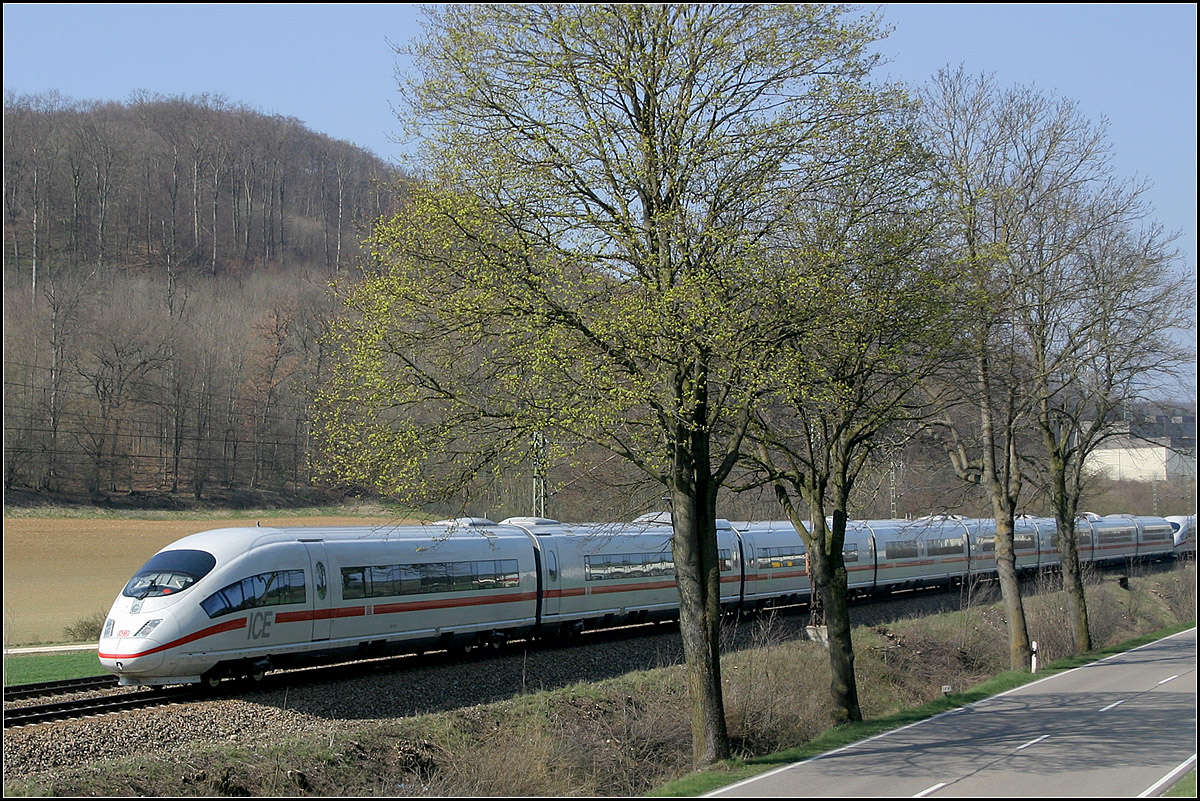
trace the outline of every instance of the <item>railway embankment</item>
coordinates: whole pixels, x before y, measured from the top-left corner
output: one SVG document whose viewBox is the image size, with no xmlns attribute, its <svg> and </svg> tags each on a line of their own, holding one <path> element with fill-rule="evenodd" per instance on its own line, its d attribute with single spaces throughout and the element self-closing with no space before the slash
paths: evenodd
<svg viewBox="0 0 1200 801">
<path fill-rule="evenodd" d="M 635 638 L 581 640 L 558 648 L 513 648 L 460 662 L 356 675 L 318 684 L 273 684 L 263 690 L 131 711 L 10 729 L 4 735 L 5 795 L 150 795 L 625 796 L 642 794 L 688 773 L 690 752 L 686 702 L 677 632 L 665 625 Z M 987 584 L 952 592 L 920 594 L 855 607 L 857 670 L 865 715 L 880 718 L 940 697 L 946 685 L 959 692 L 1003 670 L 1007 660 L 1005 622 Z M 738 756 L 747 757 L 802 745 L 827 729 L 828 659 L 819 645 L 804 638 L 807 613 L 761 615 L 727 628 L 723 675 L 727 715 Z M 1095 640 L 1104 646 L 1195 617 L 1195 569 L 1190 564 L 1174 570 L 1133 575 L 1126 590 L 1113 576 L 1096 576 L 1089 591 Z M 1045 664 L 1062 652 L 1065 614 L 1059 595 L 1048 588 L 1031 596 L 1027 612 Z"/>
</svg>

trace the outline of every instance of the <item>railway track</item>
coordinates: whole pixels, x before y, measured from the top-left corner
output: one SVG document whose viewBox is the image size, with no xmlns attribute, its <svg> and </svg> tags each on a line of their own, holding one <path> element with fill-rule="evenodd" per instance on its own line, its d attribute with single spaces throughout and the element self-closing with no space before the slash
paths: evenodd
<svg viewBox="0 0 1200 801">
<path fill-rule="evenodd" d="M 4 728 L 103 714 L 111 712 L 155 706 L 181 701 L 194 696 L 194 691 L 189 688 L 172 688 L 164 690 L 142 691 L 9 708 L 4 709 Z"/>
<path fill-rule="evenodd" d="M 8 686 L 3 689 L 3 696 L 5 701 L 22 700 L 94 690 L 108 689 L 118 686 L 117 678 L 109 673 L 105 675 L 56 681 L 42 682 Z"/>
<path fill-rule="evenodd" d="M 120 688 L 114 676 L 102 676 L 4 687 L 4 729 L 184 702 L 239 695 L 245 692 L 268 689 L 281 683 L 297 686 L 339 682 L 367 675 L 400 671 L 417 666 L 428 667 L 438 665 L 449 668 L 469 657 L 463 652 L 434 651 L 422 654 L 408 654 L 274 672 L 262 682 L 227 681 L 216 691 L 197 685 L 175 686 L 164 688 Z M 641 624 L 589 632 L 577 636 L 572 642 L 578 643 L 586 641 L 613 642 L 645 636 L 648 632 L 669 630 L 673 623 Z M 11 702 L 82 693 L 93 693 L 87 697 L 12 706 Z M 471 651 L 474 656 L 504 653 L 510 646 L 529 647 L 523 640 L 492 648 Z"/>
</svg>

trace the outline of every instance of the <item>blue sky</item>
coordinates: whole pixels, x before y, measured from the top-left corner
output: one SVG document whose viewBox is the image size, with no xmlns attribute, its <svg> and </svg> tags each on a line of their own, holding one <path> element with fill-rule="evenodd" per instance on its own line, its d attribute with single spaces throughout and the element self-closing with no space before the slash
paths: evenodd
<svg viewBox="0 0 1200 801">
<path fill-rule="evenodd" d="M 420 7 L 407 4 L 8 4 L 4 4 L 4 88 L 23 95 L 53 90 L 76 100 L 125 100 L 138 89 L 171 95 L 219 94 L 262 111 L 298 118 L 313 130 L 363 146 L 390 160 L 403 151 L 393 140 L 398 127 L 392 109 L 397 100 L 393 44 L 402 44 L 419 31 Z M 895 30 L 878 47 L 893 60 L 878 75 L 919 85 L 942 66 L 962 64 L 970 73 L 993 73 L 998 85 L 1026 84 L 1076 100 L 1089 119 L 1107 118 L 1117 171 L 1124 176 L 1149 179 L 1158 220 L 1181 235 L 1178 243 L 1190 268 L 1196 266 L 1196 193 L 1197 5 L 1189 4 L 895 4 L 883 7 L 883 17 Z"/>
</svg>

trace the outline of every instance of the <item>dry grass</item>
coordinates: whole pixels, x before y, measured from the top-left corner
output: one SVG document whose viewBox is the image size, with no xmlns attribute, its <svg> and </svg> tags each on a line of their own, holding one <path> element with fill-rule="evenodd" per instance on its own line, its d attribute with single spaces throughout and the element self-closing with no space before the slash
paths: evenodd
<svg viewBox="0 0 1200 801">
<path fill-rule="evenodd" d="M 804 742 L 820 733 L 826 726 L 831 714 L 831 703 L 829 695 L 830 669 L 828 654 L 822 647 L 808 641 L 798 642 L 783 639 L 772 615 L 768 613 L 747 625 L 754 627 L 753 647 L 726 655 L 722 662 L 727 725 L 738 756 L 743 757 L 775 751 Z"/>
</svg>

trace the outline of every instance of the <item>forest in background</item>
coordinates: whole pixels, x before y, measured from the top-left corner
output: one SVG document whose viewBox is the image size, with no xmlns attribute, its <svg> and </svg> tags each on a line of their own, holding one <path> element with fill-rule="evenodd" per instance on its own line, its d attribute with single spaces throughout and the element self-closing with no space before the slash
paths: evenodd
<svg viewBox="0 0 1200 801">
<path fill-rule="evenodd" d="M 337 306 L 329 284 L 363 266 L 363 240 L 374 221 L 397 211 L 407 178 L 400 170 L 352 144 L 310 131 L 296 119 L 264 114 L 217 96 L 182 97 L 136 96 L 127 102 L 77 102 L 54 95 L 25 96 L 6 93 L 4 116 L 4 488 L 9 502 L 61 501 L 141 506 L 198 503 L 249 505 L 342 497 L 358 488 L 335 487 L 318 474 L 312 446 L 308 393 L 329 370 L 322 337 Z M 873 476 L 861 517 L 903 516 L 945 509 L 985 515 L 988 507 L 954 477 L 940 449 L 917 445 Z M 594 454 L 570 465 L 551 465 L 551 514 L 573 519 L 629 517 L 661 506 L 660 488 L 648 486 L 604 454 Z M 1193 506 L 1193 487 L 1109 482 L 1097 491 L 1097 511 L 1171 511 Z M 489 476 L 456 510 L 498 517 L 531 513 L 533 492 L 527 473 Z M 748 518 L 774 507 L 769 493 L 729 495 L 722 509 L 730 518 Z"/>
<path fill-rule="evenodd" d="M 181 97 L 135 96 L 127 102 L 75 102 L 56 95 L 20 96 L 7 92 L 4 111 L 4 488 L 84 498 L 143 491 L 187 492 L 197 499 L 239 489 L 300 493 L 312 485 L 304 388 L 322 370 L 318 335 L 333 303 L 327 284 L 357 263 L 370 222 L 395 210 L 403 177 L 399 170 L 359 147 L 309 130 L 296 119 L 264 114 L 217 96 Z"/>
</svg>

